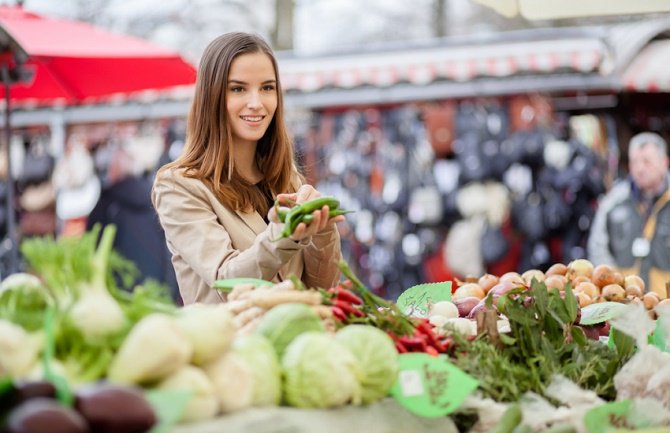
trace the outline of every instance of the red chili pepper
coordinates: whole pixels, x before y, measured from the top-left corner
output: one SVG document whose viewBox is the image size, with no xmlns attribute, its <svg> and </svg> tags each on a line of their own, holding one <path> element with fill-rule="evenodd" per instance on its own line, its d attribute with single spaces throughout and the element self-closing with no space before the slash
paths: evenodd
<svg viewBox="0 0 670 433">
<path fill-rule="evenodd" d="M 340 321 L 345 321 L 347 320 L 347 316 L 343 311 L 342 309 L 336 306 L 332 306 L 331 308 L 333 313 L 333 316 Z"/>
<path fill-rule="evenodd" d="M 438 350 L 432 346 L 427 346 L 426 350 L 425 352 L 429 355 L 436 357 L 441 353 Z"/>
<path fill-rule="evenodd" d="M 442 353 L 447 352 L 443 345 L 440 341 L 432 326 L 429 322 L 425 321 L 420 321 L 416 327 L 416 331 L 426 336 L 429 344 Z"/>
<path fill-rule="evenodd" d="M 340 300 L 334 300 L 333 305 L 340 308 L 344 313 L 353 315 L 359 317 L 365 317 L 365 313 L 352 305 L 353 304 Z"/>
<path fill-rule="evenodd" d="M 394 343 L 397 351 L 399 353 L 407 353 L 409 352 L 407 348 L 399 341 L 395 341 Z"/>
<path fill-rule="evenodd" d="M 402 343 L 408 350 L 412 351 L 416 351 L 425 352 L 427 344 L 425 339 L 418 336 L 403 336 L 397 340 Z"/>
<path fill-rule="evenodd" d="M 338 288 L 336 291 L 336 298 L 340 300 L 348 302 L 355 305 L 363 305 L 363 300 L 358 296 L 354 293 L 347 289 L 343 288 Z"/>
</svg>

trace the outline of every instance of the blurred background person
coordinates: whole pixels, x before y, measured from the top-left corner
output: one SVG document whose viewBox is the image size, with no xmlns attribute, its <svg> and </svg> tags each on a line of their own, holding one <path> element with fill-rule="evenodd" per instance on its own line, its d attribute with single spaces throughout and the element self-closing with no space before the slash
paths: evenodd
<svg viewBox="0 0 670 433">
<path fill-rule="evenodd" d="M 87 219 L 87 229 L 91 229 L 96 223 L 116 225 L 117 232 L 114 242 L 114 249 L 125 258 L 134 262 L 140 273 L 135 283 L 140 283 L 148 277 L 167 285 L 174 300 L 180 302 L 175 276 L 166 245 L 164 234 L 151 203 L 151 190 L 156 166 L 163 146 L 151 146 L 139 137 L 127 139 L 124 144 L 114 143 L 107 144 L 108 149 L 99 148 L 98 152 L 107 153 L 109 160 L 102 179 L 103 186 L 99 199 Z"/>
<path fill-rule="evenodd" d="M 628 151 L 629 176 L 615 184 L 612 188 L 601 200 L 592 227 L 588 243 L 588 258 L 596 265 L 605 263 L 616 266 L 625 274 L 637 273 L 644 279 L 647 291 L 655 291 L 663 298 L 667 297 L 666 283 L 670 281 L 670 201 L 667 146 L 666 141 L 656 133 L 644 132 L 636 135 L 630 140 Z"/>
</svg>

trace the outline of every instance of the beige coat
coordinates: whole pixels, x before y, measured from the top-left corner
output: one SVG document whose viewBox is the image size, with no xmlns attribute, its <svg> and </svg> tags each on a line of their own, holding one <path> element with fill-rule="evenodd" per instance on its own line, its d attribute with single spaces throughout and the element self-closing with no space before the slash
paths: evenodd
<svg viewBox="0 0 670 433">
<path fill-rule="evenodd" d="M 211 286 L 215 280 L 244 277 L 257 278 L 273 281 L 281 281 L 293 275 L 297 276 L 309 287 L 329 288 L 337 283 L 340 274 L 337 265 L 341 255 L 339 234 L 335 228 L 298 243 L 289 239 L 273 240 L 278 238 L 283 225 L 274 223 L 266 224 L 260 213 L 245 213 L 232 210 L 221 204 L 216 197 L 201 181 L 185 177 L 175 168 L 160 174 L 155 180 L 152 198 L 153 203 L 166 236 L 167 245 L 171 253 L 181 295 L 185 304 L 200 302 L 212 303 L 225 301 L 225 297 Z"/>
</svg>

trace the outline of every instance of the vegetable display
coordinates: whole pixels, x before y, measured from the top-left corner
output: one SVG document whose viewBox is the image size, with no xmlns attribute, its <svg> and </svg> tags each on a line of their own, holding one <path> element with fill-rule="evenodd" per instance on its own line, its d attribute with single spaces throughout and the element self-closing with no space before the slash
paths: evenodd
<svg viewBox="0 0 670 433">
<path fill-rule="evenodd" d="M 371 292 L 342 260 L 339 264 L 344 278 L 333 287 L 305 287 L 296 277 L 277 283 L 248 279 L 214 285 L 225 293 L 226 304 L 175 306 L 159 285 L 148 281 L 132 288 L 127 284 L 135 279 L 134 267 L 112 250 L 114 227 L 95 228 L 79 239 L 36 238 L 25 241 L 21 248 L 31 272 L 14 276 L 0 283 L 0 431 L 9 433 L 53 431 L 76 432 L 148 432 L 167 419 L 155 402 L 171 394 L 180 404 L 170 407 L 171 422 L 199 422 L 254 407 L 289 406 L 300 408 L 330 408 L 371 405 L 387 397 L 400 377 L 399 366 L 405 352 L 428 354 L 420 359 L 453 364 L 477 380 L 478 388 L 452 416 L 464 432 L 490 431 L 513 432 L 581 431 L 587 411 L 621 399 L 644 400 L 634 417 L 621 415 L 620 427 L 669 426 L 667 389 L 670 381 L 669 355 L 660 348 L 670 334 L 670 307 L 633 275 L 623 275 L 610 268 L 594 266 L 584 259 L 553 266 L 545 272 L 534 270 L 469 278 L 457 285 L 450 301 L 427 302 L 427 317 L 407 316 L 398 305 Z M 326 205 L 344 214 L 330 196 L 318 200 L 278 211 L 287 228 L 308 220 L 312 210 Z M 600 325 L 586 325 L 587 309 L 601 302 L 615 302 L 627 312 Z M 642 414 L 647 406 L 657 417 Z"/>
</svg>

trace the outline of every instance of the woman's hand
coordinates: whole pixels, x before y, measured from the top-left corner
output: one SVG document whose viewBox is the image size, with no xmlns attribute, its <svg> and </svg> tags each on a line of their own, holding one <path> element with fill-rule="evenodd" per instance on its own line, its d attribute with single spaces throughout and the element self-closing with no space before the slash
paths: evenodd
<svg viewBox="0 0 670 433">
<path fill-rule="evenodd" d="M 309 224 L 299 223 L 290 238 L 295 241 L 300 241 L 323 231 L 332 229 L 337 222 L 344 221 L 344 216 L 340 215 L 329 219 L 329 212 L 330 210 L 328 206 L 323 206 L 320 210 L 316 210 L 312 214 L 313 219 Z M 321 193 L 312 186 L 305 184 L 296 193 L 284 194 L 278 194 L 277 200 L 280 205 L 289 206 L 297 206 L 308 201 L 321 197 Z M 268 216 L 270 221 L 278 222 L 278 218 L 274 206 L 270 211 Z"/>
</svg>

